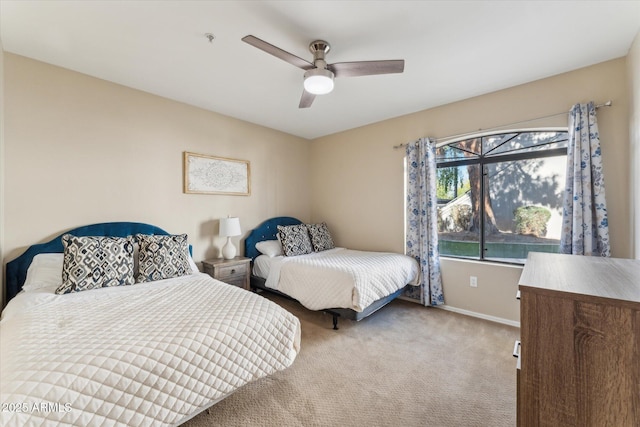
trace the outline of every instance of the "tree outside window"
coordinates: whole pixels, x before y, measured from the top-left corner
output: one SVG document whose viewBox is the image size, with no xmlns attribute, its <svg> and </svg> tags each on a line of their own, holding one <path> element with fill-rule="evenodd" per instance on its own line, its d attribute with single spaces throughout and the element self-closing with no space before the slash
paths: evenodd
<svg viewBox="0 0 640 427">
<path fill-rule="evenodd" d="M 559 247 L 562 212 L 562 193 L 565 183 L 567 131 L 556 131 L 539 130 L 504 133 L 474 137 L 440 146 L 436 151 L 438 167 L 437 174 L 438 221 L 440 255 L 516 263 L 523 263 L 529 251 L 548 252 L 559 252 Z"/>
</svg>

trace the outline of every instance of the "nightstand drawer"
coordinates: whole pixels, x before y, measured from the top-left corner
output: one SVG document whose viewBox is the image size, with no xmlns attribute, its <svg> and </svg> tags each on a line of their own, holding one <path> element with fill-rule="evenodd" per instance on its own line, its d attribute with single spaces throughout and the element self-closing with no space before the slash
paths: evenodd
<svg viewBox="0 0 640 427">
<path fill-rule="evenodd" d="M 226 279 L 224 281 L 225 283 L 243 288 L 246 288 L 246 279 L 243 277 L 239 278 L 235 277 L 234 278 Z"/>
<path fill-rule="evenodd" d="M 203 260 L 203 272 L 220 281 L 249 290 L 250 290 L 250 267 L 251 259 L 243 257 L 236 257 L 229 260 L 223 259 Z"/>
<path fill-rule="evenodd" d="M 218 279 L 225 282 L 230 283 L 235 280 L 243 282 L 247 273 L 247 267 L 246 263 L 241 265 L 223 266 L 218 267 L 216 277 Z"/>
</svg>

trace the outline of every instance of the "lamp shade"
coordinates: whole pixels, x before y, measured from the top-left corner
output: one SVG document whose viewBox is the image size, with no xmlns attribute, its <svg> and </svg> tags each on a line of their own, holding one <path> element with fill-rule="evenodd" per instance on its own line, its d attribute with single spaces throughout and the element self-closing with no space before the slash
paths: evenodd
<svg viewBox="0 0 640 427">
<path fill-rule="evenodd" d="M 241 233 L 239 218 L 235 217 L 230 217 L 228 218 L 221 218 L 220 220 L 219 235 L 224 237 L 239 236 Z"/>
</svg>

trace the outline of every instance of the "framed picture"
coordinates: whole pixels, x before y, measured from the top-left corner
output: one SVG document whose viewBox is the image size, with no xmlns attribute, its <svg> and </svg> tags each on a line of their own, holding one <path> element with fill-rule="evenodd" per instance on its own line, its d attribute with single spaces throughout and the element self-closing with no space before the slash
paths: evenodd
<svg viewBox="0 0 640 427">
<path fill-rule="evenodd" d="M 250 195 L 250 161 L 209 156 L 187 152 L 184 152 L 184 193 L 203 194 Z"/>
</svg>

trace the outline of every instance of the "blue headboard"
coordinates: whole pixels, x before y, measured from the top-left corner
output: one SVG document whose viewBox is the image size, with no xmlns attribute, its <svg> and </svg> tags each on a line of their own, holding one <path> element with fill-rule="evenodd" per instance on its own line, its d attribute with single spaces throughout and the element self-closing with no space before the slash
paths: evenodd
<svg viewBox="0 0 640 427">
<path fill-rule="evenodd" d="M 61 237 L 65 234 L 72 234 L 76 236 L 103 236 L 124 237 L 136 234 L 147 234 L 168 235 L 169 233 L 155 226 L 143 223 L 125 222 L 113 222 L 109 223 L 103 223 L 84 226 L 64 232 L 48 242 L 31 246 L 21 255 L 15 259 L 7 263 L 6 268 L 6 302 L 19 293 L 26 279 L 27 270 L 32 261 L 34 256 L 40 253 L 64 253 Z"/>
<path fill-rule="evenodd" d="M 277 226 L 280 225 L 284 226 L 301 224 L 303 222 L 293 217 L 276 217 L 267 220 L 251 231 L 245 240 L 245 257 L 249 257 L 253 260 L 260 254 L 255 247 L 255 244 L 261 241 L 268 240 L 273 240 L 277 239 Z"/>
</svg>

